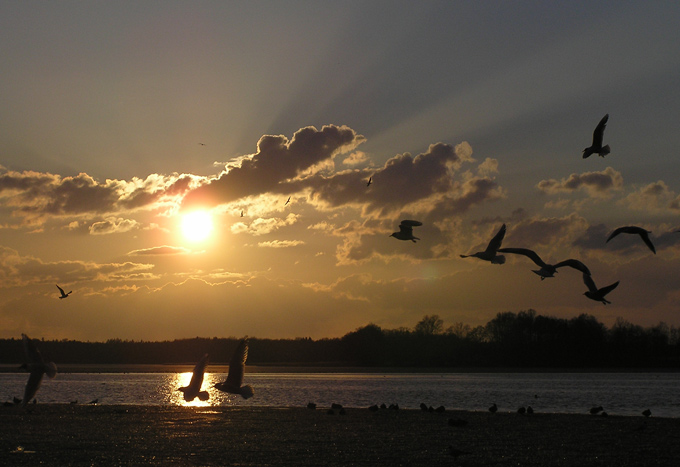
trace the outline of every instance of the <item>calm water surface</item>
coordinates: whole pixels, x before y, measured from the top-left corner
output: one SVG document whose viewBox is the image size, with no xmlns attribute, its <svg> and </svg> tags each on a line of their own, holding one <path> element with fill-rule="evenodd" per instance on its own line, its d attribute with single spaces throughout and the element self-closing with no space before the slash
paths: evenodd
<svg viewBox="0 0 680 467">
<path fill-rule="evenodd" d="M 591 406 L 602 405 L 609 414 L 637 415 L 648 407 L 655 416 L 680 417 L 680 373 L 455 373 L 419 374 L 351 373 L 246 373 L 245 383 L 254 387 L 255 396 L 248 400 L 214 390 L 211 386 L 227 377 L 222 373 L 207 373 L 202 387 L 210 392 L 210 399 L 204 403 L 197 399 L 188 405 L 177 388 L 188 384 L 191 373 L 64 373 L 51 380 L 45 378 L 37 396 L 39 403 L 67 403 L 76 400 L 83 404 L 97 398 L 100 404 L 261 406 L 276 407 L 304 406 L 310 401 L 327 408 L 332 403 L 340 403 L 347 407 L 367 407 L 373 404 L 396 403 L 402 408 L 418 408 L 421 402 L 435 407 L 443 405 L 448 409 L 485 410 L 492 403 L 497 403 L 500 411 L 515 411 L 518 407 L 530 405 L 538 412 L 585 413 Z M 14 396 L 21 397 L 28 377 L 26 373 L 0 373 L 0 400 L 11 400 Z"/>
</svg>

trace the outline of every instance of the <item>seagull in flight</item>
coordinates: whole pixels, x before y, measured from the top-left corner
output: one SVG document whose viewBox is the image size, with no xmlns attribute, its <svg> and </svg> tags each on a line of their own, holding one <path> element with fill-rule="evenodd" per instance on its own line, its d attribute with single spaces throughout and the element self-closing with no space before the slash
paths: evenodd
<svg viewBox="0 0 680 467">
<path fill-rule="evenodd" d="M 656 254 L 655 248 L 649 237 L 650 232 L 640 227 L 634 226 L 624 226 L 616 229 L 610 234 L 606 241 L 607 244 L 611 239 L 615 237 L 621 233 L 634 234 L 638 234 L 653 253 Z"/>
<path fill-rule="evenodd" d="M 290 195 L 287 200 L 284 205 L 284 206 L 289 204 L 289 203 L 291 199 Z"/>
<path fill-rule="evenodd" d="M 372 177 L 369 177 L 369 179 L 366 186 L 369 187 L 372 183 Z"/>
<path fill-rule="evenodd" d="M 68 297 L 72 292 L 72 291 L 67 292 L 69 293 L 65 293 L 63 289 L 60 286 L 56 285 L 56 286 L 59 290 L 61 295 L 60 295 L 59 299 L 63 299 Z"/>
<path fill-rule="evenodd" d="M 51 378 L 55 377 L 57 373 L 57 366 L 52 362 L 45 362 L 35 343 L 25 334 L 21 334 L 26 358 L 28 362 L 21 365 L 21 368 L 25 369 L 30 373 L 28 381 L 25 387 L 24 395 L 21 406 L 25 406 L 33 399 L 39 388 L 44 374 Z"/>
<path fill-rule="evenodd" d="M 603 157 L 610 153 L 610 146 L 608 145 L 603 146 L 603 136 L 604 132 L 609 116 L 607 113 L 600 121 L 594 131 L 592 145 L 588 147 L 583 150 L 583 159 L 587 158 L 593 154 L 597 154 L 602 157 Z"/>
<path fill-rule="evenodd" d="M 460 255 L 461 258 L 474 257 L 487 261 L 489 261 L 493 264 L 505 264 L 505 256 L 497 254 L 501 246 L 506 230 L 506 226 L 504 223 L 499 230 L 489 243 L 487 247 L 484 251 L 477 252 L 470 255 Z"/>
<path fill-rule="evenodd" d="M 546 263 L 532 250 L 524 248 L 503 248 L 498 250 L 499 253 L 505 253 L 518 254 L 526 256 L 534 262 L 540 269 L 531 271 L 540 276 L 542 280 L 553 277 L 559 267 L 569 266 L 586 274 L 591 275 L 589 270 L 581 261 L 574 259 L 569 259 L 553 265 Z"/>
<path fill-rule="evenodd" d="M 400 240 L 410 240 L 416 243 L 416 240 L 420 240 L 420 238 L 413 236 L 413 227 L 422 226 L 422 222 L 413 220 L 402 220 L 399 226 L 400 231 L 392 233 L 390 236 L 396 238 Z"/>
<path fill-rule="evenodd" d="M 595 301 L 599 301 L 606 305 L 612 303 L 606 299 L 605 300 L 605 296 L 619 285 L 619 281 L 616 282 L 608 286 L 598 289 L 595 283 L 590 275 L 583 273 L 583 280 L 588 289 L 588 291 L 584 293 L 585 296 Z"/>
<path fill-rule="evenodd" d="M 194 368 L 191 380 L 188 386 L 177 389 L 183 393 L 184 401 L 191 402 L 197 397 L 202 401 L 205 401 L 209 399 L 209 393 L 206 391 L 201 391 L 200 389 L 202 385 L 206 366 L 208 362 L 209 354 L 205 354 L 197 363 Z"/>
<path fill-rule="evenodd" d="M 248 354 L 248 338 L 246 337 L 240 341 L 230 361 L 227 379 L 214 385 L 215 388 L 221 391 L 233 394 L 239 394 L 245 399 L 252 397 L 254 392 L 250 385 L 242 386 L 245 369 L 245 364 Z"/>
</svg>

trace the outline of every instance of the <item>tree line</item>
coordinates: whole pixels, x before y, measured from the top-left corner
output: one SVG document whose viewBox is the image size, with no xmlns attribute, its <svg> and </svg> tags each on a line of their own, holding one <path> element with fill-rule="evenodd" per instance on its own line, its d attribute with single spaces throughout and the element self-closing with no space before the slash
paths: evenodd
<svg viewBox="0 0 680 467">
<path fill-rule="evenodd" d="M 680 369 L 680 329 L 662 323 L 647 328 L 619 319 L 608 329 L 593 316 L 585 314 L 569 319 L 538 315 L 533 309 L 527 311 L 499 313 L 485 325 L 473 327 L 459 322 L 447 327 L 438 315 L 426 315 L 412 328 L 384 329 L 372 323 L 354 330 L 339 338 L 250 339 L 248 365 L 285 365 L 456 368 L 657 368 Z M 43 340 L 39 345 L 43 355 L 59 364 L 161 364 L 194 363 L 205 353 L 210 354 L 211 364 L 227 364 L 238 342 L 238 338 L 196 338 L 156 342 L 113 339 L 102 342 L 86 342 L 71 340 Z M 0 364 L 22 363 L 25 359 L 20 338 L 0 339 Z"/>
</svg>

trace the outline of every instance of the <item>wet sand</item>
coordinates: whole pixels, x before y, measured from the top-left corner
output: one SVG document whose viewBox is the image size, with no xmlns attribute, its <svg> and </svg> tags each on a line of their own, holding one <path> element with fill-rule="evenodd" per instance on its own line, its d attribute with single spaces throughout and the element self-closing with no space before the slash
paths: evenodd
<svg viewBox="0 0 680 467">
<path fill-rule="evenodd" d="M 367 409 L 349 408 L 344 415 L 327 413 L 328 408 L 261 408 L 55 405 L 39 404 L 30 408 L 0 407 L 0 465 L 64 465 L 83 466 L 138 465 L 257 466 L 276 465 L 315 466 L 379 465 L 428 466 L 448 465 L 621 466 L 674 465 L 680 455 L 680 419 L 554 414 L 531 414 L 448 411 L 444 413 L 431 413 L 418 410 L 381 410 L 374 412 Z M 465 426 L 449 426 L 448 419 L 465 420 Z M 466 453 L 456 456 L 451 455 L 449 445 Z"/>
</svg>

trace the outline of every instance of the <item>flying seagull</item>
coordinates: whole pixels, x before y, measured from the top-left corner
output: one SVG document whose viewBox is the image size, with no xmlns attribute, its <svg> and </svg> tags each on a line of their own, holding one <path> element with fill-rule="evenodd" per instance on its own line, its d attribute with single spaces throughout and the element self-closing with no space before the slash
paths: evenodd
<svg viewBox="0 0 680 467">
<path fill-rule="evenodd" d="M 28 362 L 21 365 L 21 368 L 25 369 L 30 373 L 28 381 L 25 387 L 24 395 L 21 406 L 25 406 L 33 399 L 39 388 L 44 374 L 51 378 L 55 377 L 57 373 L 57 366 L 52 362 L 45 362 L 36 345 L 27 335 L 22 334 L 22 339 L 26 358 Z"/>
<path fill-rule="evenodd" d="M 607 113 L 600 121 L 594 131 L 593 136 L 593 141 L 591 146 L 584 149 L 583 152 L 583 159 L 587 158 L 593 154 L 597 154 L 602 157 L 603 157 L 610 153 L 610 149 L 609 145 L 602 146 L 603 140 L 603 135 L 609 116 Z"/>
<path fill-rule="evenodd" d="M 208 362 L 209 355 L 205 354 L 197 363 L 194 368 L 191 380 L 188 386 L 177 389 L 183 393 L 184 401 L 191 402 L 197 397 L 202 401 L 205 401 L 209 399 L 209 393 L 206 391 L 201 391 L 200 389 L 202 385 L 206 366 Z"/>
<path fill-rule="evenodd" d="M 230 361 L 227 379 L 214 385 L 215 388 L 221 391 L 233 394 L 239 394 L 245 399 L 252 397 L 254 392 L 250 385 L 242 386 L 243 378 L 245 370 L 245 364 L 248 354 L 248 338 L 246 337 L 240 341 Z"/>
<path fill-rule="evenodd" d="M 244 217 L 244 212 L 242 209 L 240 216 L 240 217 Z"/>
<path fill-rule="evenodd" d="M 415 244 L 416 240 L 420 240 L 420 238 L 413 236 L 413 227 L 422 226 L 422 222 L 413 220 L 402 220 L 399 226 L 400 230 L 399 232 L 394 232 L 389 236 L 394 237 L 400 240 L 412 240 Z"/>
<path fill-rule="evenodd" d="M 505 264 L 505 256 L 497 254 L 500 247 L 506 231 L 506 226 L 504 223 L 499 230 L 489 243 L 487 247 L 484 251 L 477 252 L 470 255 L 460 255 L 461 258 L 474 257 L 487 261 L 489 261 L 493 264 Z"/>
<path fill-rule="evenodd" d="M 369 179 L 366 186 L 369 187 L 372 183 L 372 177 L 369 177 Z"/>
<path fill-rule="evenodd" d="M 290 195 L 287 200 L 284 205 L 284 206 L 288 204 L 289 204 L 289 203 L 291 199 Z"/>
<path fill-rule="evenodd" d="M 569 259 L 553 265 L 545 263 L 539 256 L 539 255 L 532 250 L 524 248 L 503 248 L 498 250 L 499 253 L 507 253 L 524 255 L 531 259 L 540 269 L 531 271 L 540 276 L 542 281 L 543 279 L 553 277 L 559 267 L 569 266 L 582 272 L 591 275 L 589 270 L 581 261 L 574 259 Z"/>
<path fill-rule="evenodd" d="M 624 226 L 616 229 L 610 234 L 606 241 L 607 244 L 611 239 L 615 237 L 621 233 L 634 234 L 638 234 L 653 253 L 656 254 L 655 248 L 649 237 L 650 232 L 640 227 L 634 226 Z"/>
<path fill-rule="evenodd" d="M 58 298 L 62 299 L 66 298 L 73 292 L 71 291 L 67 292 L 69 293 L 65 293 L 63 289 L 57 285 L 56 286 L 59 290 L 61 294 L 62 295 Z"/>
<path fill-rule="evenodd" d="M 619 281 L 616 282 L 608 286 L 598 289 L 595 283 L 590 275 L 584 273 L 583 278 L 584 284 L 588 287 L 588 291 L 584 293 L 585 296 L 595 301 L 599 301 L 606 305 L 612 303 L 606 299 L 605 300 L 605 296 L 619 285 Z"/>
</svg>

